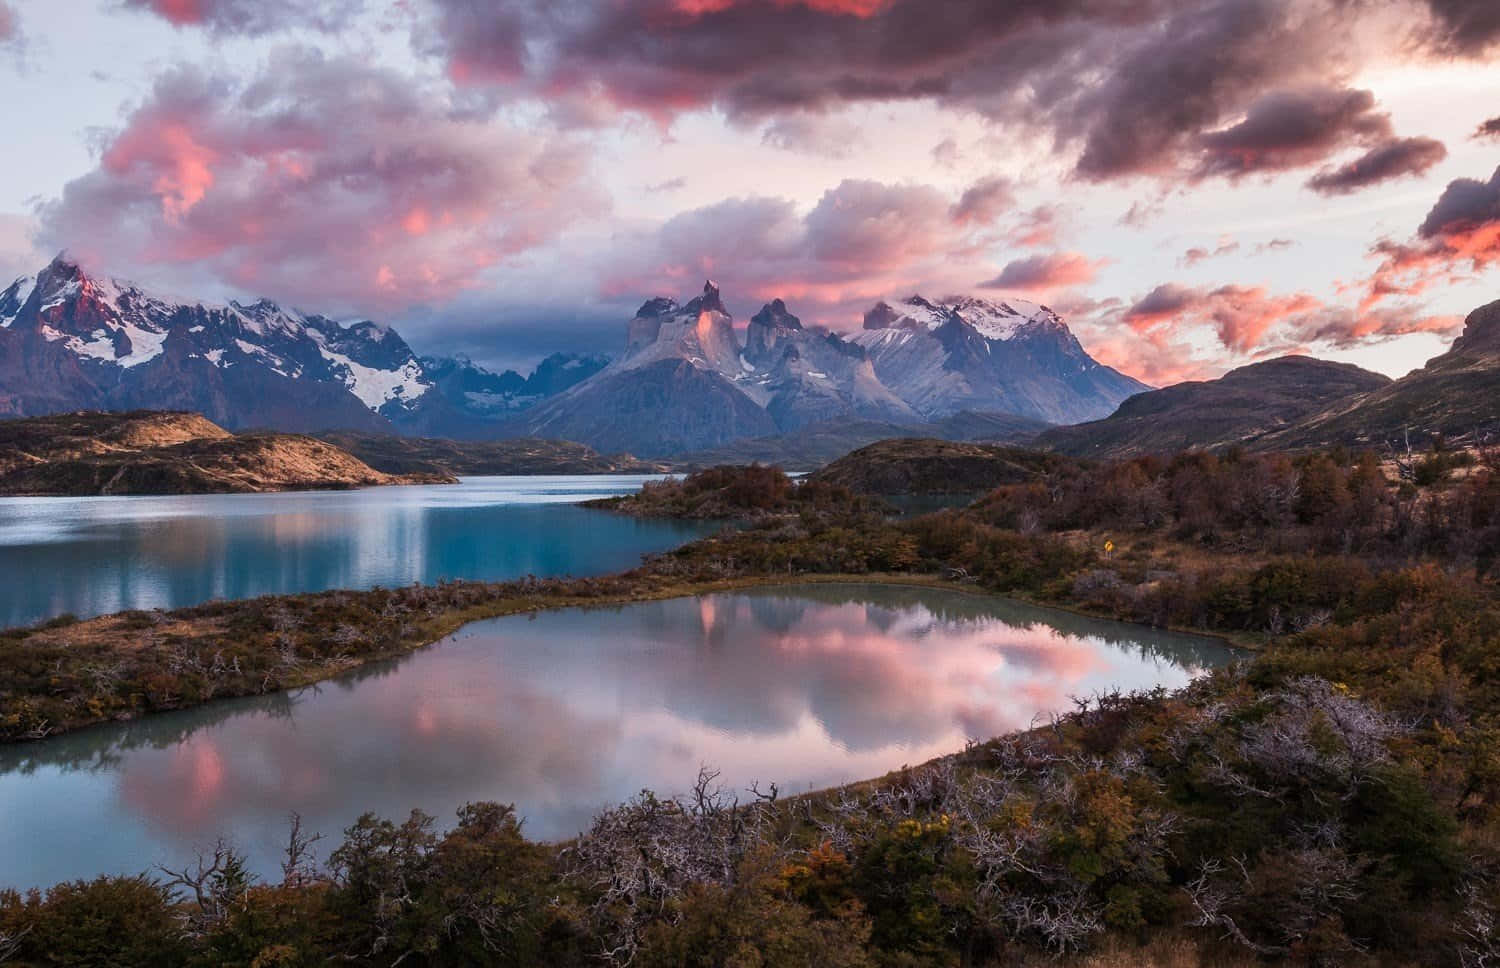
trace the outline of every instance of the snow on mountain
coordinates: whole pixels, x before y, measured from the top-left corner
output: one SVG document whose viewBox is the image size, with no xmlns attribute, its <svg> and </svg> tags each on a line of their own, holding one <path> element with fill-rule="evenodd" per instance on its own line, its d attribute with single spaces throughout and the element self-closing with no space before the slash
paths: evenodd
<svg viewBox="0 0 1500 968">
<path fill-rule="evenodd" d="M 1071 423 L 1106 416 L 1127 397 L 1146 388 L 1143 384 L 1098 363 L 1081 346 L 1061 318 L 1045 306 L 1019 299 L 992 300 L 964 296 L 936 304 L 915 294 L 895 303 L 880 302 L 865 315 L 863 330 L 853 335 L 850 341 L 865 350 L 880 380 L 924 417 L 934 420 L 964 411 L 1009 413 L 1054 423 Z"/>
<path fill-rule="evenodd" d="M 916 294 L 892 303 L 882 301 L 866 313 L 863 326 L 867 330 L 893 329 L 922 332 L 936 330 L 950 321 L 952 316 L 951 308 L 935 304 Z"/>
<path fill-rule="evenodd" d="M 1049 308 L 1033 302 L 1012 298 L 995 302 L 976 297 L 961 297 L 950 301 L 951 308 L 986 339 L 1002 341 L 1010 340 L 1027 327 L 1066 328 L 1060 317 Z"/>
<path fill-rule="evenodd" d="M 0 292 L 0 328 L 8 328 L 27 301 L 35 285 L 35 277 L 30 275 L 17 278 L 4 290 Z"/>
<path fill-rule="evenodd" d="M 35 414 L 67 409 L 177 406 L 196 410 L 229 427 L 272 426 L 282 429 L 387 429 L 433 389 L 411 349 L 392 331 L 369 322 L 345 326 L 327 318 L 285 309 L 272 302 L 214 304 L 181 302 L 148 292 L 131 283 L 88 273 L 62 254 L 34 277 L 22 277 L 0 294 L 0 413 Z"/>
</svg>

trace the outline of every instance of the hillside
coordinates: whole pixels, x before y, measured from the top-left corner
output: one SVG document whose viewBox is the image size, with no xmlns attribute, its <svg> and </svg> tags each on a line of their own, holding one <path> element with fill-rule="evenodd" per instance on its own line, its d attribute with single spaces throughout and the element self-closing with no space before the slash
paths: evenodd
<svg viewBox="0 0 1500 968">
<path fill-rule="evenodd" d="M 1500 300 L 1474 310 L 1466 319 L 1464 332 L 1445 353 L 1428 361 L 1425 366 L 1360 398 L 1327 406 L 1298 424 L 1261 441 L 1265 448 L 1309 448 L 1334 444 L 1380 446 L 1403 439 L 1409 429 L 1413 442 L 1436 434 L 1455 439 L 1475 435 L 1493 437 L 1500 428 L 1500 314 Z"/>
<path fill-rule="evenodd" d="M 811 475 L 808 480 L 841 487 L 860 494 L 893 495 L 978 494 L 1000 486 L 1030 481 L 1072 462 L 1058 455 L 1003 446 L 932 439 L 905 439 L 884 440 L 852 452 Z"/>
<path fill-rule="evenodd" d="M 318 437 L 343 449 L 378 471 L 393 474 L 427 473 L 461 475 L 624 474 L 656 473 L 669 469 L 667 465 L 637 459 L 628 455 L 605 456 L 584 445 L 563 441 L 528 438 L 492 441 L 460 441 L 431 438 L 410 438 L 350 432 L 328 432 Z"/>
<path fill-rule="evenodd" d="M 1238 444 L 1254 445 L 1257 440 L 1293 425 L 1327 407 L 1355 399 L 1390 384 L 1389 378 L 1350 365 L 1297 356 L 1288 356 L 1235 369 L 1216 380 L 1186 382 L 1136 395 L 1123 402 L 1115 413 L 1101 420 L 1048 430 L 1037 438 L 1037 444 L 1071 455 L 1101 458 L 1170 453 L 1191 449 L 1215 450 Z"/>
<path fill-rule="evenodd" d="M 866 420 L 838 420 L 809 425 L 794 433 L 738 440 L 718 448 L 686 454 L 672 460 L 677 468 L 694 469 L 721 465 L 758 463 L 778 466 L 791 471 L 814 470 L 857 449 L 882 440 L 911 437 L 917 434 L 946 440 L 1020 444 L 1031 440 L 1049 425 L 1017 415 L 964 412 L 929 423 L 899 424 Z"/>
<path fill-rule="evenodd" d="M 100 413 L 84 412 L 0 422 L 0 495 L 97 495 L 230 493 L 346 488 L 407 483 L 442 483 L 452 480 L 447 474 L 400 476 L 379 472 L 332 444 L 306 436 L 268 433 L 231 434 L 197 414 L 161 412 Z"/>
</svg>

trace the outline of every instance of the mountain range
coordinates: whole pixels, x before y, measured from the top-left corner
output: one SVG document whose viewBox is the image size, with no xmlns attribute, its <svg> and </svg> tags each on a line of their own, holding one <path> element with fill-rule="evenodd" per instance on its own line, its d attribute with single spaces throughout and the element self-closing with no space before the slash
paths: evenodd
<svg viewBox="0 0 1500 968">
<path fill-rule="evenodd" d="M 504 436 L 495 430 L 507 417 L 596 373 L 607 361 L 597 357 L 560 354 L 545 360 L 529 378 L 510 371 L 496 375 L 461 359 L 418 358 L 396 331 L 368 320 L 345 325 L 324 316 L 285 309 L 269 300 L 218 305 L 178 301 L 151 294 L 133 284 L 89 274 L 61 254 L 36 275 L 21 277 L 0 292 L 0 416 L 30 416 L 87 409 L 126 410 L 142 408 L 194 411 L 231 430 L 262 428 L 299 432 L 334 429 L 466 437 Z"/>
<path fill-rule="evenodd" d="M 1340 363 L 1295 356 L 1255 363 L 1210 380 L 1153 389 L 1092 359 L 1056 313 L 1033 302 L 962 297 L 935 302 L 918 295 L 874 305 L 857 332 L 843 334 L 803 323 L 780 298 L 765 304 L 740 329 L 712 281 L 684 305 L 668 297 L 650 298 L 626 324 L 618 356 L 554 354 L 528 375 L 492 372 L 466 359 L 417 355 L 395 330 L 370 321 L 342 322 L 263 301 L 214 305 L 174 300 L 92 274 L 62 254 L 42 270 L 0 289 L 0 417 L 143 408 L 195 412 L 232 431 L 344 432 L 363 436 L 368 453 L 416 461 L 406 448 L 368 443 L 379 435 L 483 441 L 532 440 L 472 460 L 576 460 L 545 447 L 534 455 L 535 438 L 581 443 L 598 452 L 688 464 L 757 459 L 813 468 L 855 447 L 897 436 L 1035 444 L 1077 456 L 1109 457 L 1233 446 L 1297 450 L 1336 444 L 1385 447 L 1404 435 L 1462 437 L 1500 433 L 1500 301 L 1473 311 L 1450 350 L 1397 381 Z"/>
<path fill-rule="evenodd" d="M 1058 316 L 1046 307 L 1018 301 L 991 302 L 970 297 L 936 304 L 917 294 L 895 303 L 880 302 L 866 314 L 862 331 L 849 336 L 804 324 L 779 299 L 766 304 L 750 318 L 742 343 L 719 289 L 710 280 L 699 295 L 683 305 L 667 297 L 648 300 L 627 325 L 625 352 L 596 374 L 522 414 L 517 421 L 527 435 L 579 440 L 605 452 L 623 450 L 653 456 L 716 448 L 746 437 L 771 437 L 834 421 L 878 421 L 922 432 L 934 422 L 962 413 L 1000 413 L 1047 423 L 1066 423 L 1106 416 L 1126 398 L 1149 387 L 1092 359 Z"/>
<path fill-rule="evenodd" d="M 763 306 L 741 332 L 712 282 L 685 305 L 665 296 L 648 300 L 626 325 L 620 356 L 557 354 L 543 361 L 531 375 L 491 372 L 463 358 L 419 357 L 394 329 L 369 321 L 348 323 L 279 306 L 269 300 L 215 305 L 164 298 L 133 285 L 86 272 L 64 253 L 34 276 L 21 277 L 0 293 L 0 416 L 26 416 L 82 410 L 172 409 L 198 412 L 228 429 L 262 428 L 301 432 L 334 430 L 467 439 L 538 437 L 575 441 L 605 452 L 658 457 L 719 447 L 744 438 L 769 438 L 839 421 L 857 420 L 919 431 L 960 414 L 1000 414 L 1048 425 L 1103 417 L 1145 385 L 1091 359 L 1058 315 L 1035 303 L 962 298 L 936 304 L 918 295 L 871 308 L 860 331 L 849 336 L 804 324 L 779 298 Z"/>
</svg>

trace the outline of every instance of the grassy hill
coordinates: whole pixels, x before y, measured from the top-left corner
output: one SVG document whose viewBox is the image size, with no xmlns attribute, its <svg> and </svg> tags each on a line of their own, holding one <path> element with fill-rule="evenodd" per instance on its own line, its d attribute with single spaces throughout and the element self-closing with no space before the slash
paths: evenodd
<svg viewBox="0 0 1500 968">
<path fill-rule="evenodd" d="M 1262 438 L 1295 425 L 1324 408 L 1348 403 L 1391 384 L 1389 378 L 1350 365 L 1291 355 L 1235 369 L 1216 380 L 1187 382 L 1130 397 L 1108 418 L 1074 426 L 1054 428 L 1039 435 L 1038 443 L 1067 454 L 1094 458 L 1173 453 L 1189 449 L 1218 450 L 1235 445 L 1253 445 Z"/>
<path fill-rule="evenodd" d="M 842 457 L 810 476 L 809 480 L 842 487 L 856 493 L 882 495 L 978 494 L 1002 485 L 1030 481 L 1073 461 L 1055 454 L 989 444 L 906 438 L 880 441 Z"/>
<path fill-rule="evenodd" d="M 121 413 L 83 412 L 0 422 L 0 495 L 93 495 L 227 493 L 346 488 L 418 482 L 446 482 L 452 478 L 443 474 L 404 476 L 379 472 L 331 443 L 301 435 L 261 433 L 232 434 L 195 413 L 137 411 Z"/>
</svg>

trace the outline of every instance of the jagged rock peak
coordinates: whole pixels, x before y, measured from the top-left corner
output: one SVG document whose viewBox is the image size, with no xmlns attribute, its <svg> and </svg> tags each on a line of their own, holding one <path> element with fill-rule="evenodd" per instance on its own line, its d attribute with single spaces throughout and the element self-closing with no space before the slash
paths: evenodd
<svg viewBox="0 0 1500 968">
<path fill-rule="evenodd" d="M 637 312 L 636 318 L 649 318 L 673 315 L 678 311 L 679 305 L 674 298 L 659 296 L 646 301 Z"/>
<path fill-rule="evenodd" d="M 1450 353 L 1500 352 L 1500 301 L 1495 301 L 1473 310 L 1466 318 L 1462 335 L 1454 341 Z"/>
<path fill-rule="evenodd" d="M 751 319 L 751 323 L 776 328 L 795 330 L 799 330 L 803 328 L 799 318 L 789 312 L 784 301 L 780 298 L 776 298 L 762 307 Z"/>
<path fill-rule="evenodd" d="M 696 315 L 705 312 L 718 312 L 730 316 L 722 301 L 719 288 L 711 279 L 704 283 L 702 294 L 691 301 L 683 308 L 684 312 Z"/>
</svg>

